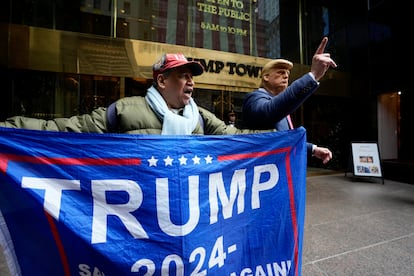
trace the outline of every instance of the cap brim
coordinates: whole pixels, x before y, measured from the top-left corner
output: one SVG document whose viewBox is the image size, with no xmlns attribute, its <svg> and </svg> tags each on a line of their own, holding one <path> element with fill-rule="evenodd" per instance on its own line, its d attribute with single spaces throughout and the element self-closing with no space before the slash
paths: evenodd
<svg viewBox="0 0 414 276">
<path fill-rule="evenodd" d="M 202 74 L 204 72 L 204 68 L 203 67 L 199 62 L 194 61 L 190 61 L 176 60 L 178 61 L 171 62 L 159 72 L 157 73 L 162 73 L 169 70 L 178 68 L 182 67 L 186 67 L 189 68 L 193 76 L 197 76 Z"/>
<path fill-rule="evenodd" d="M 273 69 L 284 69 L 291 70 L 293 67 L 293 63 L 287 60 L 283 59 L 275 59 L 265 64 L 262 69 L 261 74 L 262 77 L 266 75 Z"/>
<path fill-rule="evenodd" d="M 292 62 L 289 61 L 284 59 L 277 59 L 272 61 L 270 68 L 284 68 L 289 69 L 289 70 L 293 68 L 293 66 Z"/>
<path fill-rule="evenodd" d="M 197 61 L 178 60 L 174 60 L 169 62 L 163 67 L 159 70 L 155 71 L 153 71 L 153 78 L 155 79 L 158 75 L 170 70 L 173 69 L 184 67 L 188 68 L 191 72 L 193 76 L 197 76 L 201 75 L 204 71 L 204 67 Z"/>
</svg>

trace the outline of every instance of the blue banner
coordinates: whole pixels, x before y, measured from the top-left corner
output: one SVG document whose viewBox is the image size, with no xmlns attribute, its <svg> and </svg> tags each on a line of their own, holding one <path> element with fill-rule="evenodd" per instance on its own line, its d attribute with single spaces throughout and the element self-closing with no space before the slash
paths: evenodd
<svg viewBox="0 0 414 276">
<path fill-rule="evenodd" d="M 280 132 L 242 135 L 202 136 L 176 136 L 72 133 L 0 128 L 0 240 L 12 275 L 227 275 L 231 276 L 268 275 L 300 275 L 305 208 L 306 164 L 306 132 L 304 128 Z"/>
</svg>

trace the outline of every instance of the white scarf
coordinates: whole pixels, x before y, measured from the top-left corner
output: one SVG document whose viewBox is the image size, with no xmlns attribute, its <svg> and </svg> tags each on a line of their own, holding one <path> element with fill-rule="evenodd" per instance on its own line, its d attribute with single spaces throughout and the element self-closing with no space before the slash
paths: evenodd
<svg viewBox="0 0 414 276">
<path fill-rule="evenodd" d="M 163 123 L 161 135 L 187 135 L 191 134 L 197 125 L 199 118 L 199 111 L 197 106 L 191 97 L 189 104 L 184 107 L 183 115 L 178 115 L 171 111 L 168 107 L 165 101 L 162 97 L 160 93 L 152 86 L 147 90 L 146 100 L 157 116 Z"/>
</svg>

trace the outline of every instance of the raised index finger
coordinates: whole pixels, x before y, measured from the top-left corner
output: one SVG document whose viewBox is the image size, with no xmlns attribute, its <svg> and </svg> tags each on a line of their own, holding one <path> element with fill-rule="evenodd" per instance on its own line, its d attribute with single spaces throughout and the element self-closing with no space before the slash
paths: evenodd
<svg viewBox="0 0 414 276">
<path fill-rule="evenodd" d="M 324 37 L 321 42 L 318 48 L 315 53 L 315 55 L 318 54 L 323 54 L 328 41 L 328 38 L 326 37 Z"/>
</svg>

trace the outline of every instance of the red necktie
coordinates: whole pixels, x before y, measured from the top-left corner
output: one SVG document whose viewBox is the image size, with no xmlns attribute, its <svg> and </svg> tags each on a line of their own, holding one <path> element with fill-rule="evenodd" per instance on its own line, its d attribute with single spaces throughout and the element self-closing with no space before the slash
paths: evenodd
<svg viewBox="0 0 414 276">
<path fill-rule="evenodd" d="M 293 125 L 290 115 L 287 115 L 287 118 L 290 129 L 293 129 L 294 128 Z"/>
</svg>

